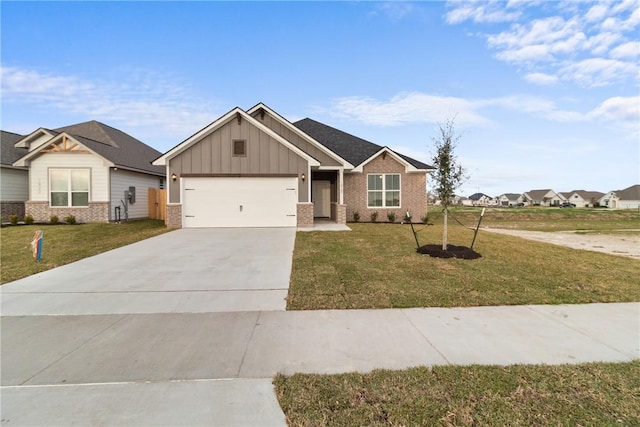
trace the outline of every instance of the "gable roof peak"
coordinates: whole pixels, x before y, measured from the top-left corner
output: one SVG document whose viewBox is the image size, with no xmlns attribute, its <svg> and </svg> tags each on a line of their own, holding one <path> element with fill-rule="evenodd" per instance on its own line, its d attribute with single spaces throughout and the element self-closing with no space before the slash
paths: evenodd
<svg viewBox="0 0 640 427">
<path fill-rule="evenodd" d="M 57 132 L 65 132 L 71 135 L 76 135 L 107 145 L 117 148 L 120 147 L 116 141 L 124 132 L 94 120 L 84 122 L 66 126 L 59 128 L 53 130 Z"/>
</svg>

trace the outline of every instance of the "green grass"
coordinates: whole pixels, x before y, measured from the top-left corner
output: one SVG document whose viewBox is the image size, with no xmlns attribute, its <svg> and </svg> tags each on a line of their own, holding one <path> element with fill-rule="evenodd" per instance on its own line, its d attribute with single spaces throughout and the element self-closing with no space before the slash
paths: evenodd
<svg viewBox="0 0 640 427">
<path fill-rule="evenodd" d="M 586 251 L 578 250 L 481 231 L 473 248 L 483 256 L 478 260 L 438 259 L 416 253 L 415 241 L 408 225 L 351 223 L 352 232 L 323 232 L 297 233 L 288 301 L 288 309 L 338 309 L 472 306 L 640 301 L 640 262 L 633 259 Z M 460 226 L 450 226 L 449 244 L 470 246 L 474 232 Z M 437 224 L 429 227 L 419 226 L 420 245 L 441 243 L 442 227 Z"/>
<path fill-rule="evenodd" d="M 163 233 L 168 230 L 162 221 L 150 220 L 141 220 L 118 224 L 94 223 L 71 225 L 52 225 L 8 226 L 0 229 L 1 252 L 0 257 L 0 283 L 5 283 L 72 262 Z M 44 235 L 43 244 L 43 255 L 41 262 L 35 262 L 31 250 L 30 244 L 36 230 L 43 230 Z"/>
<path fill-rule="evenodd" d="M 422 367 L 399 371 L 378 370 L 368 374 L 315 375 L 301 374 L 290 376 L 278 375 L 274 380 L 277 396 L 290 426 L 526 426 L 640 426 L 640 360 L 628 363 L 601 363 L 554 366 L 447 366 L 428 368 Z"/>
</svg>

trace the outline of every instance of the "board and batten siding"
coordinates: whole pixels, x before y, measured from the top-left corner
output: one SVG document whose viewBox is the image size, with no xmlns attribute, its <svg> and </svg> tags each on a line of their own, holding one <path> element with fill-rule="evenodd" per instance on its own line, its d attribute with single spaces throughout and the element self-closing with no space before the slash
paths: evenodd
<svg viewBox="0 0 640 427">
<path fill-rule="evenodd" d="M 264 119 L 261 118 L 259 112 L 254 112 L 253 117 L 294 145 L 320 162 L 322 166 L 343 166 L 338 161 L 328 155 L 316 146 L 310 143 L 291 130 L 279 121 L 268 114 L 264 114 Z"/>
<path fill-rule="evenodd" d="M 149 217 L 148 196 L 148 188 L 160 188 L 160 177 L 136 172 L 119 169 L 111 169 L 111 191 L 109 216 L 110 220 L 115 220 L 115 207 L 120 206 L 121 210 L 121 219 L 125 219 L 124 212 L 124 205 L 120 202 L 125 200 L 125 190 L 128 191 L 129 187 L 135 187 L 135 204 L 128 203 L 128 219 L 145 218 Z"/>
<path fill-rule="evenodd" d="M 171 203 L 180 203 L 180 180 L 172 181 L 171 174 L 181 175 L 186 174 L 257 174 L 261 175 L 294 174 L 299 176 L 303 173 L 309 175 L 307 161 L 272 137 L 245 120 L 241 120 L 240 124 L 234 119 L 204 138 L 169 161 L 167 182 L 170 187 L 169 195 Z M 232 156 L 232 150 L 233 140 L 246 140 L 247 156 Z M 299 179 L 298 184 L 298 200 L 305 203 L 308 199 L 308 186 Z"/>
<path fill-rule="evenodd" d="M 2 167 L 0 170 L 0 201 L 27 201 L 29 197 L 28 171 L 24 169 L 15 169 Z"/>
<path fill-rule="evenodd" d="M 109 201 L 109 168 L 102 159 L 92 154 L 78 153 L 47 153 L 39 156 L 30 162 L 30 201 L 49 201 L 49 169 L 58 168 L 77 168 L 90 169 L 90 202 L 105 202 Z"/>
</svg>

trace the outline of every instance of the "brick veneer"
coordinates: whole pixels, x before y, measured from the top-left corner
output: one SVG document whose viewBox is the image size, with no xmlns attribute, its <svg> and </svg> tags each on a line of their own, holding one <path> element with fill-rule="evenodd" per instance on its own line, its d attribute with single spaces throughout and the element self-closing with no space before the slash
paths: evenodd
<svg viewBox="0 0 640 427">
<path fill-rule="evenodd" d="M 314 207 L 314 203 L 297 203 L 297 227 L 313 227 L 314 219 L 313 215 Z"/>
<path fill-rule="evenodd" d="M 10 215 L 17 215 L 20 221 L 22 220 L 25 214 L 25 201 L 4 201 L 0 203 L 0 215 L 3 220 L 7 220 Z"/>
<path fill-rule="evenodd" d="M 87 223 L 88 222 L 109 222 L 109 202 L 90 202 L 88 207 L 50 207 L 48 201 L 27 201 L 25 204 L 25 214 L 31 215 L 36 222 L 49 222 L 52 215 L 56 215 L 60 221 L 64 221 L 64 218 L 70 215 L 75 216 L 77 222 Z"/>
<path fill-rule="evenodd" d="M 166 218 L 165 223 L 168 228 L 182 228 L 182 204 L 172 204 L 168 203 L 166 207 Z"/>
<path fill-rule="evenodd" d="M 346 223 L 346 218 L 347 220 L 346 214 L 347 206 L 344 204 L 332 203 L 332 219 L 337 223 L 342 224 Z"/>
<path fill-rule="evenodd" d="M 405 173 L 405 167 L 389 155 L 385 158 L 381 155 L 365 165 L 362 173 L 349 173 L 344 175 L 345 184 L 344 195 L 346 206 L 346 220 L 353 221 L 353 213 L 357 211 L 360 215 L 360 221 L 369 221 L 372 212 L 378 211 L 378 221 L 386 223 L 388 212 L 396 212 L 396 222 L 402 221 L 408 210 L 416 221 L 425 214 L 427 209 L 426 184 L 426 173 Z M 399 173 L 401 177 L 401 206 L 396 208 L 389 208 L 381 207 L 367 208 L 367 175 L 371 173 Z"/>
</svg>

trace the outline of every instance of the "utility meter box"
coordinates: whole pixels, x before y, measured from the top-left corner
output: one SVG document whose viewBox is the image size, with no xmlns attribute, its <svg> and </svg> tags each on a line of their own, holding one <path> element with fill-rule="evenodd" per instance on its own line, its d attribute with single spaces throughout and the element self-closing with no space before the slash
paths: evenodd
<svg viewBox="0 0 640 427">
<path fill-rule="evenodd" d="M 136 189 L 134 186 L 130 186 L 128 192 L 128 197 L 129 203 L 134 204 L 136 199 Z"/>
</svg>

